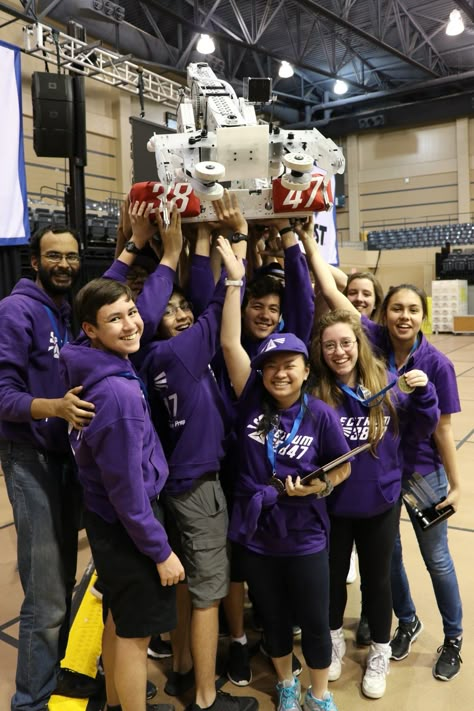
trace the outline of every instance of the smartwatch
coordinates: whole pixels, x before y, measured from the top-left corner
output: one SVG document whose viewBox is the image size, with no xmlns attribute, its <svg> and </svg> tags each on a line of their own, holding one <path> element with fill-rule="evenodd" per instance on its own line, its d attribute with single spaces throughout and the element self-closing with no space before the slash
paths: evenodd
<svg viewBox="0 0 474 711">
<path fill-rule="evenodd" d="M 130 253 L 137 254 L 139 254 L 141 251 L 132 240 L 128 240 L 125 244 L 125 250 Z"/>
<path fill-rule="evenodd" d="M 235 232 L 228 238 L 231 243 L 237 243 L 243 241 L 247 241 L 249 236 L 239 232 Z"/>
</svg>

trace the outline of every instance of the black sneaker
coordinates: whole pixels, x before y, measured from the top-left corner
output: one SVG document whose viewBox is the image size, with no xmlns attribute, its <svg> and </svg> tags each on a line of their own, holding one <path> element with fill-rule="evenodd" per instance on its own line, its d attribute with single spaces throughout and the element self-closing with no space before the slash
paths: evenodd
<svg viewBox="0 0 474 711">
<path fill-rule="evenodd" d="M 102 691 L 104 685 L 103 678 L 96 679 L 84 674 L 65 668 L 61 668 L 58 673 L 57 678 L 57 685 L 54 694 L 73 698 L 88 698 L 97 694 Z"/>
<path fill-rule="evenodd" d="M 443 645 L 439 647 L 437 651 L 439 656 L 433 668 L 433 674 L 435 678 L 445 681 L 449 681 L 454 678 L 459 674 L 462 661 L 460 654 L 462 643 L 462 639 L 453 639 L 445 638 Z"/>
<path fill-rule="evenodd" d="M 175 711 L 175 709 L 174 705 L 170 704 L 146 704 L 146 711 Z"/>
<path fill-rule="evenodd" d="M 356 635 L 356 644 L 359 646 L 371 646 L 371 633 L 367 618 L 365 615 L 361 614 L 360 620 L 357 628 Z"/>
<path fill-rule="evenodd" d="M 195 682 L 193 668 L 186 673 L 180 673 L 172 670 L 168 675 L 167 681 L 164 687 L 164 690 L 167 695 L 174 696 L 180 696 L 184 694 L 193 687 Z"/>
<path fill-rule="evenodd" d="M 412 643 L 415 641 L 423 629 L 423 624 L 415 614 L 415 619 L 409 623 L 400 622 L 390 643 L 391 647 L 391 659 L 399 661 L 407 657 L 410 651 Z"/>
<path fill-rule="evenodd" d="M 293 652 L 292 659 L 292 672 L 294 676 L 299 676 L 302 672 L 302 665 L 300 661 L 297 656 Z M 265 647 L 265 643 L 262 638 L 260 645 L 260 651 L 263 655 L 269 659 L 271 659 L 271 656 Z"/>
<path fill-rule="evenodd" d="M 159 635 L 151 638 L 150 644 L 149 644 L 147 652 L 148 657 L 155 659 L 162 659 L 171 657 L 173 653 L 172 650 L 171 643 L 167 641 L 161 639 Z"/>
<path fill-rule="evenodd" d="M 236 697 L 221 691 L 217 691 L 216 699 L 212 705 L 205 710 L 208 711 L 258 711 L 259 705 L 257 700 L 252 697 Z M 186 707 L 185 711 L 202 711 L 201 707 L 194 703 Z"/>
<path fill-rule="evenodd" d="M 232 642 L 229 647 L 228 667 L 227 676 L 232 683 L 238 686 L 247 686 L 252 681 L 252 674 L 250 666 L 248 644 L 242 644 L 239 642 Z"/>
<path fill-rule="evenodd" d="M 146 689 L 146 699 L 149 700 L 153 699 L 156 696 L 157 692 L 157 688 L 155 684 L 149 680 L 147 680 Z"/>
</svg>

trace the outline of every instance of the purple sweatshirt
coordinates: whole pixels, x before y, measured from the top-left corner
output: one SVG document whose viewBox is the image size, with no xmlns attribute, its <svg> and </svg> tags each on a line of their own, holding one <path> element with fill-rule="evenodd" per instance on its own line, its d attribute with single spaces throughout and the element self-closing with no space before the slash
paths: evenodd
<svg viewBox="0 0 474 711">
<path fill-rule="evenodd" d="M 355 518 L 364 518 L 378 515 L 390 509 L 400 497 L 403 463 L 402 453 L 400 443 L 404 444 L 408 437 L 411 441 L 412 436 L 423 439 L 430 436 L 436 427 L 439 417 L 438 402 L 434 386 L 430 383 L 424 388 L 418 388 L 410 395 L 404 394 L 395 386 L 393 399 L 398 415 L 398 434 L 388 411 L 385 418 L 386 432 L 377 446 L 375 456 L 369 451 L 364 452 L 354 458 L 351 467 L 351 476 L 334 490 L 333 494 L 328 498 L 328 510 L 331 515 Z M 347 394 L 342 403 L 336 409 L 346 438 L 351 449 L 365 443 L 368 438 L 369 410 Z M 411 433 L 413 421 L 417 422 L 416 432 Z M 393 380 L 395 376 L 388 376 Z"/>
<path fill-rule="evenodd" d="M 58 308 L 43 289 L 27 278 L 18 282 L 9 296 L 0 301 L 0 321 L 2 328 L 2 337 L 0 341 L 0 439 L 28 443 L 38 449 L 65 453 L 69 450 L 66 421 L 60 418 L 48 418 L 34 421 L 31 416 L 31 401 L 36 398 L 62 398 L 66 392 L 59 375 L 59 353 L 61 344 L 69 339 L 70 306 L 66 301 Z"/>
<path fill-rule="evenodd" d="M 410 358 L 407 370 L 419 369 L 425 372 L 436 390 L 440 414 L 453 414 L 461 410 L 456 378 L 454 367 L 451 361 L 428 341 L 420 331 L 419 336 L 419 345 Z M 442 467 L 442 461 L 437 449 L 433 436 L 426 436 L 422 438 L 404 438 L 402 445 L 405 464 L 404 469 L 404 476 L 411 476 L 415 471 L 424 476 Z M 362 323 L 370 340 L 385 360 L 389 359 L 392 349 L 387 329 L 362 317 Z M 418 417 L 412 421 L 418 427 Z"/>
<path fill-rule="evenodd" d="M 110 523 L 120 520 L 139 551 L 148 556 L 156 563 L 166 560 L 171 552 L 164 529 L 154 516 L 150 501 L 162 491 L 168 474 L 168 468 L 160 442 L 152 424 L 147 405 L 134 369 L 129 360 L 116 355 L 81 344 L 71 344 L 62 348 L 60 361 L 61 375 L 68 388 L 81 383 L 84 387 L 83 397 L 95 404 L 95 416 L 89 425 L 81 431 L 72 430 L 69 440 L 76 459 L 79 476 L 84 492 L 85 507 Z"/>
<path fill-rule="evenodd" d="M 269 483 L 272 473 L 272 466 L 267 455 L 265 437 L 256 430 L 262 415 L 262 399 L 264 388 L 259 374 L 252 373 L 239 400 L 238 428 L 240 460 L 228 537 L 257 553 L 274 556 L 305 555 L 326 549 L 328 539 L 328 521 L 325 498 L 319 499 L 312 495 L 305 497 L 277 497 L 277 492 Z M 308 395 L 308 407 L 304 414 L 301 424 L 291 443 L 276 454 L 276 474 L 283 482 L 288 474 L 304 476 L 320 466 L 331 461 L 349 450 L 339 420 L 334 410 L 318 399 Z M 279 424 L 275 436 L 277 441 L 283 441 L 292 428 L 300 407 L 299 401 L 288 409 L 279 411 Z"/>
<path fill-rule="evenodd" d="M 153 389 L 165 407 L 167 414 L 167 451 L 170 474 L 166 487 L 166 493 L 176 495 L 189 491 L 196 479 L 209 472 L 218 472 L 224 451 L 223 444 L 225 433 L 225 410 L 223 401 L 214 376 L 209 365 L 219 345 L 221 318 L 226 289 L 222 277 L 216 286 L 213 297 L 208 307 L 190 328 L 167 340 L 157 340 L 150 343 L 134 357 L 142 377 L 147 382 L 150 393 Z M 141 295 L 147 298 L 147 282 Z"/>
</svg>

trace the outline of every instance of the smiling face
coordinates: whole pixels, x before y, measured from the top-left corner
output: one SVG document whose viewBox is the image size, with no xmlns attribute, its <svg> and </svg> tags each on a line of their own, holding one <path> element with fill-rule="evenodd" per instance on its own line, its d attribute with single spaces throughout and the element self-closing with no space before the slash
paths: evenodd
<svg viewBox="0 0 474 711">
<path fill-rule="evenodd" d="M 158 331 L 159 337 L 163 339 L 169 339 L 190 328 L 194 323 L 194 316 L 192 310 L 192 305 L 187 301 L 183 295 L 178 292 L 174 292 L 170 298 L 166 309 L 159 326 Z"/>
<path fill-rule="evenodd" d="M 31 265 L 37 274 L 36 282 L 51 298 L 61 297 L 68 293 L 77 279 L 79 274 L 80 262 L 78 242 L 70 232 L 59 233 L 46 232 L 41 238 L 39 246 L 39 256 L 32 256 Z"/>
<path fill-rule="evenodd" d="M 347 297 L 359 312 L 370 318 L 375 308 L 375 303 L 376 299 L 374 285 L 368 278 L 355 278 L 347 285 Z"/>
<path fill-rule="evenodd" d="M 82 325 L 84 331 L 91 341 L 92 346 L 101 350 L 108 351 L 125 358 L 138 351 L 140 344 L 140 338 L 143 332 L 143 322 L 134 302 L 124 295 L 112 304 L 106 304 L 97 310 L 96 325 L 85 322 Z"/>
<path fill-rule="evenodd" d="M 337 379 L 351 387 L 355 386 L 357 373 L 358 349 L 358 343 L 352 327 L 346 323 L 341 322 L 327 327 L 321 334 L 321 344 L 322 356 L 324 361 L 328 367 L 335 375 Z"/>
<path fill-rule="evenodd" d="M 250 298 L 243 312 L 243 331 L 245 335 L 257 340 L 261 340 L 265 338 L 275 331 L 279 321 L 280 315 L 280 297 L 276 294 L 271 293 L 264 296 Z"/>
<path fill-rule="evenodd" d="M 421 328 L 424 316 L 423 305 L 421 300 L 417 293 L 409 289 L 401 289 L 395 293 L 388 301 L 384 320 L 392 341 L 399 344 L 413 345 Z"/>
<path fill-rule="evenodd" d="M 267 357 L 262 366 L 263 383 L 265 388 L 274 399 L 280 408 L 285 409 L 294 404 L 299 398 L 301 393 L 301 389 L 309 374 L 309 367 L 306 363 L 304 358 L 301 354 L 284 351 L 281 351 Z"/>
</svg>

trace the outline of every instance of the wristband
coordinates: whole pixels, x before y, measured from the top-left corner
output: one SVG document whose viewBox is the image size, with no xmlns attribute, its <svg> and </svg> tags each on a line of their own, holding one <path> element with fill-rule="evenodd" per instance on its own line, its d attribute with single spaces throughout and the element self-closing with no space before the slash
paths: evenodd
<svg viewBox="0 0 474 711">
<path fill-rule="evenodd" d="M 294 228 L 292 226 L 288 226 L 279 230 L 280 237 L 290 232 L 294 232 Z"/>
<path fill-rule="evenodd" d="M 232 279 L 225 278 L 224 283 L 226 287 L 229 286 L 243 287 L 243 281 L 241 278 L 240 280 Z"/>
</svg>

